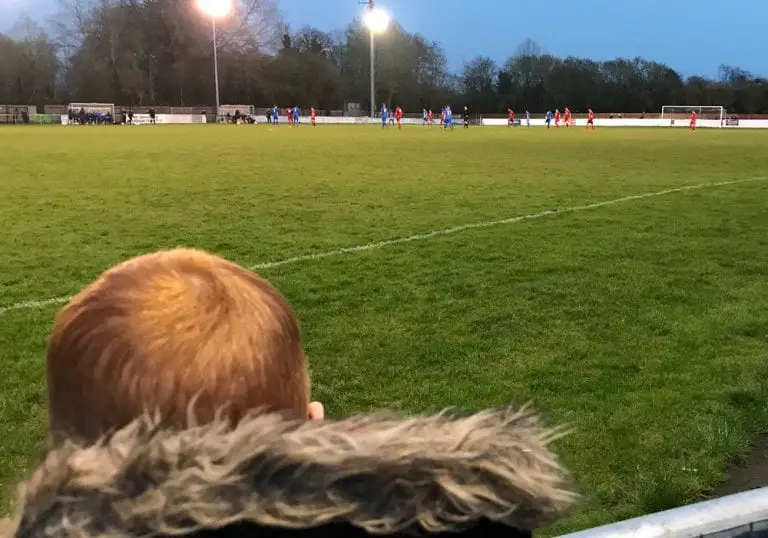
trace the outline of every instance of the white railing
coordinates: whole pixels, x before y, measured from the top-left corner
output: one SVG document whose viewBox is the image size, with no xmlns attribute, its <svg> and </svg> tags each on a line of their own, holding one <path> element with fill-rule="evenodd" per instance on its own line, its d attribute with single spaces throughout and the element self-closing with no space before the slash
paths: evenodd
<svg viewBox="0 0 768 538">
<path fill-rule="evenodd" d="M 566 535 L 560 538 L 729 538 L 768 538 L 768 488 L 763 488 L 666 511 Z"/>
<path fill-rule="evenodd" d="M 688 128 L 688 121 L 676 121 L 672 124 L 671 120 L 630 118 L 617 118 L 611 119 L 599 118 L 595 121 L 597 128 L 608 127 L 655 127 Z M 204 114 L 157 114 L 157 123 L 174 124 L 195 124 L 206 123 Z M 381 120 L 367 117 L 319 116 L 315 119 L 318 124 L 366 124 L 381 125 Z M 723 127 L 757 129 L 768 129 L 768 119 L 746 119 L 744 120 L 727 120 Z M 484 126 L 507 126 L 507 118 L 488 118 L 480 116 L 473 116 L 470 123 L 471 127 Z M 698 120 L 698 127 L 720 127 L 721 123 L 717 120 Z M 421 118 L 402 118 L 402 125 L 416 125 L 421 126 L 423 123 Z M 134 124 L 149 123 L 148 114 L 134 114 Z M 531 118 L 530 127 L 542 127 L 546 125 L 543 118 Z M 573 127 L 585 127 L 586 119 L 578 118 L 572 123 Z M 454 125 L 458 128 L 463 127 L 463 118 L 454 116 Z M 279 118 L 279 125 L 287 125 L 287 119 L 284 115 Z M 311 120 L 305 116 L 301 116 L 300 123 L 306 125 Z M 68 124 L 68 116 L 61 116 L 61 124 Z M 265 123 L 264 118 L 256 116 L 257 123 Z M 439 128 L 439 117 L 435 122 L 434 126 Z M 522 126 L 517 128 L 526 128 L 525 119 Z"/>
</svg>

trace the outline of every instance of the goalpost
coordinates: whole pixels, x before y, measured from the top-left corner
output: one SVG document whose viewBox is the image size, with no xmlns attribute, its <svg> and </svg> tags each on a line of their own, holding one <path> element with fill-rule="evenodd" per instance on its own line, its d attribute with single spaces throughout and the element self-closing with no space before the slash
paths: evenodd
<svg viewBox="0 0 768 538">
<path fill-rule="evenodd" d="M 70 103 L 68 106 L 68 110 L 76 116 L 78 115 L 81 110 L 88 114 L 98 115 L 102 120 L 108 117 L 110 122 L 115 120 L 115 105 L 111 103 Z"/>
<path fill-rule="evenodd" d="M 82 109 L 84 109 L 86 113 L 100 113 L 109 114 L 114 118 L 115 110 L 115 105 L 111 103 L 70 103 L 68 108 L 76 113 Z"/>
<path fill-rule="evenodd" d="M 241 116 L 254 116 L 255 107 L 252 105 L 241 105 L 219 104 L 219 118 L 217 118 L 217 121 L 224 121 L 227 117 L 228 113 L 230 117 L 234 117 L 235 113 L 239 112 Z"/>
<path fill-rule="evenodd" d="M 697 126 L 702 127 L 721 127 L 725 126 L 726 114 L 725 108 L 721 106 L 686 106 L 673 105 L 662 107 L 661 115 L 662 125 L 677 126 L 687 126 L 692 112 L 696 110 L 698 117 Z"/>
</svg>

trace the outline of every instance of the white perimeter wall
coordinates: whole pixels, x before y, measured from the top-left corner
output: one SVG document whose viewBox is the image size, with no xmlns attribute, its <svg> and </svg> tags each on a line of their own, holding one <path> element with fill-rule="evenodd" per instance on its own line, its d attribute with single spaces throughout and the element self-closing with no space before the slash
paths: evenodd
<svg viewBox="0 0 768 538">
<path fill-rule="evenodd" d="M 206 116 L 199 114 L 156 114 L 156 124 L 201 124 L 206 123 Z M 133 119 L 133 125 L 139 125 L 150 124 L 151 120 L 149 114 L 134 114 Z M 61 115 L 61 121 L 62 125 L 68 125 L 69 123 L 68 115 Z"/>
<path fill-rule="evenodd" d="M 668 119 L 664 119 L 614 118 L 612 119 L 595 119 L 595 126 L 600 127 L 688 127 L 690 123 L 686 120 L 675 120 L 674 124 Z M 723 126 L 730 128 L 768 128 L 768 120 L 739 120 L 739 126 Z M 502 118 L 482 119 L 483 126 L 507 126 L 507 120 Z M 697 123 L 697 127 L 720 127 L 720 120 L 707 120 L 699 119 Z M 537 118 L 530 121 L 531 126 L 541 127 L 546 125 L 544 120 Z M 579 118 L 575 120 L 577 127 L 586 127 L 586 119 Z M 525 126 L 524 118 L 521 123 Z M 552 128 L 554 128 L 554 122 L 552 122 Z M 562 123 L 560 128 L 563 128 Z"/>
<path fill-rule="evenodd" d="M 677 120 L 673 123 L 667 119 L 612 118 L 614 119 L 596 119 L 595 123 L 597 127 L 688 127 L 688 120 Z M 185 115 L 157 114 L 156 118 L 157 124 L 202 124 L 207 121 L 204 115 Z M 318 124 L 380 124 L 380 120 L 366 117 L 334 117 L 320 116 L 315 119 Z M 768 128 L 768 120 L 739 120 L 738 126 L 724 126 L 728 128 Z M 485 118 L 481 120 L 483 126 L 506 126 L 508 121 L 504 118 Z M 698 127 L 720 127 L 720 121 L 699 119 L 697 123 Z M 134 125 L 149 124 L 149 115 L 137 113 L 134 117 Z M 401 122 L 405 125 L 421 125 L 423 121 L 419 118 L 404 118 Z M 545 121 L 539 117 L 529 121 L 532 127 L 545 127 Z M 585 127 L 586 119 L 580 118 L 575 120 L 577 127 Z M 287 117 L 280 116 L 279 125 L 287 125 Z M 458 128 L 462 125 L 462 118 L 455 118 L 454 122 Z M 301 117 L 301 123 L 309 124 L 309 117 Z M 67 116 L 62 116 L 62 124 L 67 126 L 68 120 Z M 525 128 L 525 121 L 523 118 L 522 126 L 517 128 Z M 264 118 L 258 118 L 259 123 L 264 123 Z"/>
</svg>

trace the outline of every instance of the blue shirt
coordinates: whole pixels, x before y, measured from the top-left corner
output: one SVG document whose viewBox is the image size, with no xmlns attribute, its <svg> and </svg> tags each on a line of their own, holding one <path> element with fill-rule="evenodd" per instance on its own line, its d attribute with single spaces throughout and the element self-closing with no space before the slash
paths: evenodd
<svg viewBox="0 0 768 538">
<path fill-rule="evenodd" d="M 300 110 L 297 105 L 293 109 L 293 114 L 294 118 L 298 118 L 300 115 Z"/>
<path fill-rule="evenodd" d="M 385 106 L 381 108 L 381 118 L 384 120 L 386 120 L 388 111 L 387 110 L 387 106 L 386 108 Z"/>
<path fill-rule="evenodd" d="M 453 120 L 452 119 L 452 111 L 450 107 L 446 107 L 445 112 L 445 116 L 447 121 Z"/>
<path fill-rule="evenodd" d="M 279 116 L 278 110 L 275 106 L 274 108 L 273 106 L 272 113 L 273 118 L 278 118 Z"/>
<path fill-rule="evenodd" d="M 552 115 L 551 111 L 547 111 L 546 115 L 546 119 L 547 121 L 551 121 L 552 117 Z"/>
</svg>

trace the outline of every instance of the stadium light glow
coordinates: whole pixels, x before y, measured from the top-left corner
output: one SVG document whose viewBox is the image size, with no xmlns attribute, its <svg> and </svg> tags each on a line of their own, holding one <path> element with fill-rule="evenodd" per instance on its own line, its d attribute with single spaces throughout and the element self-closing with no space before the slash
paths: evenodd
<svg viewBox="0 0 768 538">
<path fill-rule="evenodd" d="M 201 11 L 214 18 L 219 18 L 224 17 L 229 14 L 232 8 L 232 4 L 230 0 L 198 0 L 197 3 Z"/>
<path fill-rule="evenodd" d="M 362 20 L 364 26 L 368 28 L 370 35 L 370 101 L 371 111 L 370 109 L 371 118 L 375 118 L 376 114 L 375 91 L 375 35 L 383 33 L 389 25 L 390 21 L 390 17 L 387 12 L 374 6 L 374 0 L 367 0 L 363 2 L 367 5 L 365 13 Z"/>
<path fill-rule="evenodd" d="M 388 13 L 381 9 L 373 7 L 366 10 L 363 20 L 364 24 L 372 33 L 376 34 L 383 33 L 387 28 L 390 22 L 390 17 Z"/>
</svg>

